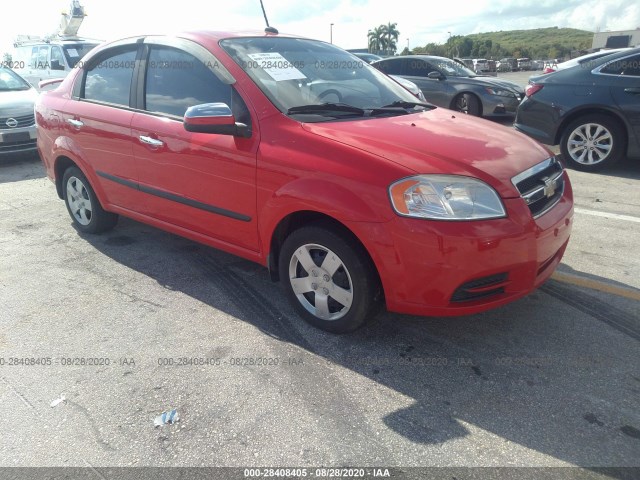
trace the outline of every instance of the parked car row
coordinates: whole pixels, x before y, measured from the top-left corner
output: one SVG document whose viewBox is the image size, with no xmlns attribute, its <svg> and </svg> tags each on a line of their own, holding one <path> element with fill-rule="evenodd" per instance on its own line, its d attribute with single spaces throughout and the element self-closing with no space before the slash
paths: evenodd
<svg viewBox="0 0 640 480">
<path fill-rule="evenodd" d="M 250 34 L 203 32 L 131 38 L 99 46 L 56 89 L 40 94 L 35 106 L 39 149 L 46 170 L 78 231 L 96 234 L 114 227 L 120 214 L 268 266 L 274 280 L 280 279 L 293 306 L 310 324 L 335 333 L 358 328 L 384 304 L 392 311 L 421 315 L 457 315 L 474 313 L 505 304 L 529 293 L 552 274 L 566 250 L 572 224 L 573 204 L 570 180 L 551 151 L 512 129 L 423 103 L 381 71 L 368 65 L 352 68 L 353 55 L 327 43 L 269 32 Z M 518 91 L 507 83 L 480 77 L 451 60 L 435 57 L 405 57 L 399 73 L 442 89 L 431 95 L 436 100 L 457 89 L 460 102 L 482 96 L 491 99 L 482 109 L 516 108 Z M 383 71 L 390 59 L 373 64 Z"/>
</svg>

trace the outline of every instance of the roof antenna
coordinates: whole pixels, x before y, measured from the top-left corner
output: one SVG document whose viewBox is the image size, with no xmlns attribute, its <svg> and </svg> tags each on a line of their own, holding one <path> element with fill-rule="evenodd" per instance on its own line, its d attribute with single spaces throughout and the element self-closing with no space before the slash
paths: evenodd
<svg viewBox="0 0 640 480">
<path fill-rule="evenodd" d="M 265 9 L 262 0 L 260 0 L 260 2 L 264 17 L 267 26 L 265 29 L 265 33 L 279 34 L 277 33 L 279 33 L 277 29 L 273 27 L 270 26 L 267 17 Z"/>
</svg>

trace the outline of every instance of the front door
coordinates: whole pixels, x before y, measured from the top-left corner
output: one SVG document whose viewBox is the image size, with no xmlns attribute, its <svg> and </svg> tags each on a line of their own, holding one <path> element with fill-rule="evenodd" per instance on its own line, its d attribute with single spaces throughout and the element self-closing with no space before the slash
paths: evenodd
<svg viewBox="0 0 640 480">
<path fill-rule="evenodd" d="M 199 104 L 221 102 L 230 106 L 237 120 L 251 124 L 251 116 L 246 104 L 233 86 L 219 79 L 208 66 L 218 61 L 209 53 L 199 53 L 200 59 L 180 48 L 153 44 L 148 47 L 145 75 L 140 77 L 145 86 L 138 107 L 145 112 L 135 113 L 132 121 L 133 149 L 140 174 L 140 188 L 146 195 L 146 214 L 159 220 L 253 251 L 259 251 L 256 212 L 256 164 L 258 141 L 256 132 L 249 139 L 225 135 L 186 132 L 182 119 L 187 108 Z"/>
</svg>

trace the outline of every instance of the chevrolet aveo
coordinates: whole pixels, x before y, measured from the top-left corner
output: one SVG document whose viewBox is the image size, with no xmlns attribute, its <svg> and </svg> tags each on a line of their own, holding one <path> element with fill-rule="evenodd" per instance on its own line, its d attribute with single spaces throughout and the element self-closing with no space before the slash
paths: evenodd
<svg viewBox="0 0 640 480">
<path fill-rule="evenodd" d="M 316 327 L 335 332 L 352 331 L 374 315 L 381 305 L 394 312 L 434 316 L 471 314 L 502 305 L 528 294 L 548 278 L 560 261 L 569 240 L 573 211 L 572 189 L 561 164 L 547 149 L 511 129 L 423 103 L 391 79 L 345 51 L 324 42 L 269 33 L 240 34 L 199 32 L 170 36 L 140 36 L 96 47 L 56 89 L 41 95 L 37 103 L 38 148 L 48 173 L 79 232 L 98 233 L 114 227 L 120 214 L 265 265 L 274 280 L 280 280 L 290 301 L 304 318 Z"/>
</svg>

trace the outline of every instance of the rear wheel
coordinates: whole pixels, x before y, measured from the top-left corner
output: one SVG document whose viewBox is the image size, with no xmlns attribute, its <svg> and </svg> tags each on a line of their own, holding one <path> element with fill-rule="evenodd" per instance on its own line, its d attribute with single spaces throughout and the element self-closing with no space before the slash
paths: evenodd
<svg viewBox="0 0 640 480">
<path fill-rule="evenodd" d="M 118 219 L 117 215 L 104 210 L 100 204 L 91 185 L 80 169 L 74 166 L 67 169 L 64 174 L 62 183 L 63 191 L 63 197 L 68 211 L 77 229 L 85 233 L 99 233 L 112 229 L 116 224 Z"/>
<path fill-rule="evenodd" d="M 469 93 L 465 93 L 456 97 L 454 104 L 454 110 L 467 114 L 475 116 L 481 116 L 481 107 L 480 100 L 474 95 Z"/>
<path fill-rule="evenodd" d="M 561 151 L 567 163 L 577 170 L 588 171 L 596 171 L 614 164 L 619 161 L 624 152 L 624 134 L 618 123 L 606 116 L 596 114 L 581 117 L 567 125 L 561 138 Z"/>
<path fill-rule="evenodd" d="M 341 232 L 317 225 L 312 225 L 292 232 L 285 241 L 280 252 L 279 265 L 280 276 L 289 300 L 302 317 L 313 326 L 329 332 L 342 333 L 357 329 L 370 317 L 374 316 L 379 307 L 380 287 L 376 272 L 363 248 Z"/>
</svg>

